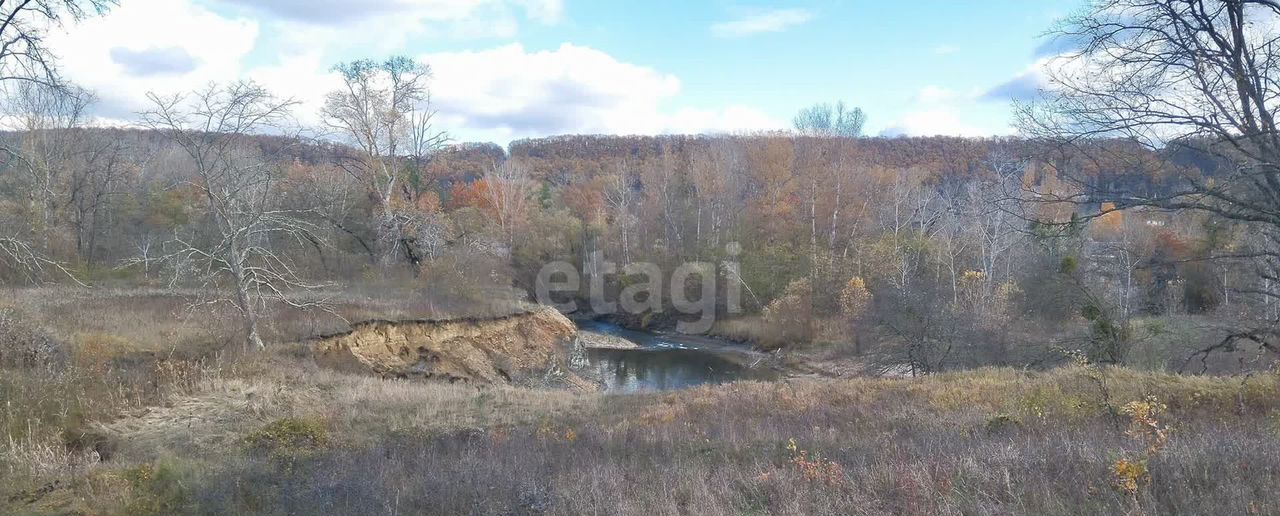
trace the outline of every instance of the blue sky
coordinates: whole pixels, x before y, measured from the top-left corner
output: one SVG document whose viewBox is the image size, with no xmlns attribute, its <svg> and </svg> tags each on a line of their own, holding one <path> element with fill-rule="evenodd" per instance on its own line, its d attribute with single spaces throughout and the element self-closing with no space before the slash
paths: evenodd
<svg viewBox="0 0 1280 516">
<path fill-rule="evenodd" d="M 403 53 L 424 60 L 435 69 L 433 88 L 441 126 L 460 141 L 488 140 L 503 143 L 515 138 L 574 132 L 611 133 L 723 132 L 786 128 L 796 110 L 814 102 L 842 100 L 867 110 L 870 134 L 1009 134 L 1010 98 L 1030 94 L 1040 83 L 1037 49 L 1044 43 L 1040 35 L 1082 0 L 928 0 L 909 2 L 812 0 L 771 2 L 705 1 L 464 0 L 123 0 L 115 11 L 53 39 L 69 76 L 99 93 L 98 113 L 105 119 L 124 122 L 145 105 L 145 91 L 171 93 L 213 82 L 247 77 L 303 102 L 297 115 L 303 123 L 319 124 L 315 112 L 335 80 L 327 69 L 341 60 Z"/>
</svg>

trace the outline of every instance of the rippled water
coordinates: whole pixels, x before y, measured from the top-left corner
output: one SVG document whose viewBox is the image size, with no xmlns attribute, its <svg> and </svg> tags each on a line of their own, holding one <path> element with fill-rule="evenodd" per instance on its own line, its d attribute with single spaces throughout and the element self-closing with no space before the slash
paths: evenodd
<svg viewBox="0 0 1280 516">
<path fill-rule="evenodd" d="M 741 379 L 767 380 L 776 378 L 776 373 L 766 368 L 754 368 L 749 366 L 760 359 L 743 347 L 722 341 L 692 336 L 660 334 L 630 330 L 611 324 L 595 321 L 579 322 L 580 329 L 618 336 L 637 343 L 641 348 L 628 350 L 600 349 L 587 350 L 590 366 L 596 369 L 607 390 L 625 392 L 680 389 L 710 383 L 721 383 Z"/>
</svg>

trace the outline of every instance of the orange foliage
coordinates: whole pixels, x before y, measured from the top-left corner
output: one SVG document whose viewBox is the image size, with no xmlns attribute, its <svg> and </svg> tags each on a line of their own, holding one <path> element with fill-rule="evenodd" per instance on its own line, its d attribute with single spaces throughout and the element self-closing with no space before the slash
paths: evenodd
<svg viewBox="0 0 1280 516">
<path fill-rule="evenodd" d="M 455 183 L 451 189 L 447 206 L 450 211 L 468 207 L 479 209 L 487 213 L 493 214 L 493 208 L 490 198 L 488 182 L 482 178 L 468 183 Z"/>
<path fill-rule="evenodd" d="M 441 207 L 441 202 L 437 193 L 428 191 L 419 195 L 416 201 L 416 205 L 419 210 L 425 213 L 436 213 L 440 211 Z"/>
<path fill-rule="evenodd" d="M 1116 211 L 1115 203 L 1110 202 L 1105 202 L 1101 204 L 1101 214 L 1097 220 L 1097 228 L 1105 234 L 1112 235 L 1119 234 L 1123 227 L 1124 221 L 1122 211 Z"/>
<path fill-rule="evenodd" d="M 1176 234 L 1170 231 L 1161 231 L 1156 235 L 1155 242 L 1155 254 L 1169 260 L 1178 260 L 1186 258 L 1189 253 L 1189 245 Z"/>
<path fill-rule="evenodd" d="M 604 219 L 604 183 L 602 178 L 596 178 L 590 181 L 572 184 L 563 187 L 560 193 L 561 200 L 578 218 L 590 224 L 597 223 Z"/>
<path fill-rule="evenodd" d="M 795 157 L 794 147 L 791 140 L 782 138 L 772 138 L 747 148 L 747 158 L 753 172 L 757 190 L 760 194 L 754 201 L 751 207 L 753 212 L 761 223 L 759 227 L 771 239 L 781 241 L 785 240 L 787 235 L 793 234 L 790 228 L 794 227 L 795 210 L 799 204 L 797 197 L 797 185 L 794 179 L 793 168 Z"/>
</svg>

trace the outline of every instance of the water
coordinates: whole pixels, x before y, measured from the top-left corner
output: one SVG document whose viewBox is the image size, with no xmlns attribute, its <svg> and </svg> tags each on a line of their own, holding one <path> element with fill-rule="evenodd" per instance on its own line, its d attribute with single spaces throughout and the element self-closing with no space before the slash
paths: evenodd
<svg viewBox="0 0 1280 516">
<path fill-rule="evenodd" d="M 661 334 L 630 330 L 614 325 L 597 321 L 579 322 L 579 329 L 622 337 L 642 347 L 635 349 L 592 349 L 587 352 L 589 362 L 605 385 L 607 391 L 632 392 L 680 389 L 709 383 L 716 384 L 742 379 L 770 380 L 778 377 L 776 372 L 764 366 L 751 367 L 762 362 L 762 356 L 741 346 L 714 339 L 692 336 Z"/>
</svg>

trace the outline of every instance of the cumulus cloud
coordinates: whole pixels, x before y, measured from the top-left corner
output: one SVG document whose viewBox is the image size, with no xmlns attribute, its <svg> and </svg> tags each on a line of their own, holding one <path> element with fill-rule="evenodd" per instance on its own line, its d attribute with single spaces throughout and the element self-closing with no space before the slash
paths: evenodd
<svg viewBox="0 0 1280 516">
<path fill-rule="evenodd" d="M 713 34 L 720 37 L 738 37 L 767 32 L 780 32 L 805 23 L 811 20 L 813 15 L 810 11 L 803 9 L 775 9 L 756 13 L 735 19 L 716 23 L 712 25 L 710 29 Z"/>
<path fill-rule="evenodd" d="M 569 44 L 561 45 L 557 50 L 528 52 L 519 44 L 511 44 L 488 50 L 431 54 L 422 57 L 433 67 L 436 80 L 433 86 L 433 95 L 442 116 L 474 129 L 500 129 L 520 133 L 598 132 L 620 124 L 634 130 L 646 129 L 660 101 L 675 94 L 680 87 L 678 78 L 649 68 L 623 63 L 598 50 Z"/>
<path fill-rule="evenodd" d="M 188 92 L 211 83 L 251 78 L 281 96 L 299 100 L 295 113 L 301 123 L 317 127 L 325 95 L 340 86 L 340 79 L 329 70 L 336 60 L 333 47 L 305 42 L 332 41 L 341 29 L 304 23 L 252 19 L 245 10 L 212 10 L 190 0 L 130 0 L 106 16 L 88 20 L 71 31 L 50 38 L 68 78 L 98 93 L 101 100 L 96 112 L 100 120 L 136 120 L 136 113 L 150 107 L 146 92 L 168 94 Z M 682 85 L 676 76 L 650 67 L 621 61 L 597 49 L 567 43 L 551 49 L 532 51 L 517 43 L 480 50 L 426 54 L 417 56 L 433 68 L 432 94 L 439 112 L 438 125 L 461 139 L 504 139 L 566 133 L 607 133 L 652 134 L 672 132 L 724 132 L 783 128 L 785 124 L 758 110 L 737 105 L 682 107 L 677 104 Z M 269 48 L 254 49 L 262 24 L 289 23 L 296 30 L 271 39 Z M 554 12 L 560 0 L 510 0 L 511 5 L 527 5 Z M 266 50 L 272 58 L 268 61 L 251 61 L 251 53 Z M 270 7 L 281 10 L 297 4 L 275 1 Z M 404 51 L 400 46 L 384 53 Z"/>
<path fill-rule="evenodd" d="M 734 105 L 720 110 L 664 110 L 664 104 L 678 94 L 682 85 L 677 77 L 648 67 L 622 62 L 599 50 L 566 43 L 554 50 L 528 51 L 520 44 L 511 44 L 487 50 L 430 54 L 422 57 L 434 70 L 433 98 L 444 125 L 481 133 L 512 137 L 573 133 L 604 133 L 651 134 L 669 132 L 712 132 L 782 127 L 781 123 L 756 110 Z"/>
</svg>

